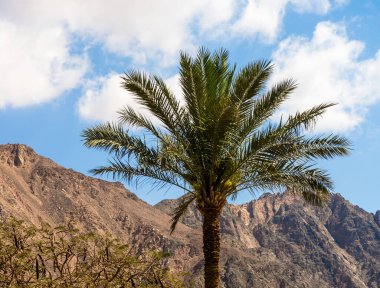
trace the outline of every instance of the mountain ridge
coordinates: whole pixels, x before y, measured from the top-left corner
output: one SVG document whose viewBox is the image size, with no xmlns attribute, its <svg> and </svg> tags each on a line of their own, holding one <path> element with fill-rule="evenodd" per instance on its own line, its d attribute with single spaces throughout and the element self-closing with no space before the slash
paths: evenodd
<svg viewBox="0 0 380 288">
<path fill-rule="evenodd" d="M 380 287 L 380 210 L 373 214 L 351 204 L 340 195 L 334 194 L 326 205 L 320 209 L 307 205 L 300 199 L 288 193 L 266 194 L 257 199 L 241 205 L 228 204 L 224 210 L 221 218 L 222 250 L 221 266 L 223 287 Z M 81 229 L 111 234 L 140 249 L 161 248 L 174 254 L 168 264 L 175 270 L 189 270 L 196 288 L 202 285 L 202 248 L 200 228 L 202 219 L 198 211 L 193 206 L 171 236 L 169 230 L 170 212 L 177 200 L 164 200 L 152 206 L 141 200 L 120 183 L 103 181 L 60 166 L 49 159 L 38 155 L 30 147 L 20 144 L 0 145 L 0 217 L 6 217 L 11 215 L 35 224 L 44 221 L 54 225 L 66 224 L 74 221 Z"/>
</svg>

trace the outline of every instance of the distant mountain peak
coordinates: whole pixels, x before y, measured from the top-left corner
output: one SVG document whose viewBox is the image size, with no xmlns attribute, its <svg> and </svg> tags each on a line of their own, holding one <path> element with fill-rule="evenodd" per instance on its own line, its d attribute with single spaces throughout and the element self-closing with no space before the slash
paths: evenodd
<svg viewBox="0 0 380 288">
<path fill-rule="evenodd" d="M 3 163 L 6 163 L 11 166 L 22 167 L 29 164 L 30 163 L 34 163 L 37 158 L 42 157 L 35 153 L 35 151 L 30 147 L 26 145 L 22 144 L 6 144 L 4 145 L 0 145 L 0 158 Z"/>
</svg>

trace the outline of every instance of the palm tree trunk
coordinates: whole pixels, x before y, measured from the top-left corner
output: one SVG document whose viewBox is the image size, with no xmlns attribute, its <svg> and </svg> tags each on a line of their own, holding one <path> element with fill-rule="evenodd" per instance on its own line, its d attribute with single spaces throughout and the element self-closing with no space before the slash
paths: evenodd
<svg viewBox="0 0 380 288">
<path fill-rule="evenodd" d="M 219 276 L 220 272 L 219 269 L 220 247 L 220 222 L 219 218 L 220 214 L 219 209 L 213 208 L 205 208 L 203 215 L 203 250 L 205 262 L 204 275 L 205 284 L 205 288 L 219 288 Z"/>
</svg>

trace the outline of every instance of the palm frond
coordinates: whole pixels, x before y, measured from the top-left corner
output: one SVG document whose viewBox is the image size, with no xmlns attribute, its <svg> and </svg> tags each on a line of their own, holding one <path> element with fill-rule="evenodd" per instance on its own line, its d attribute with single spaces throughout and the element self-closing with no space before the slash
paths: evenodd
<svg viewBox="0 0 380 288">
<path fill-rule="evenodd" d="M 100 149 L 114 154 L 118 157 L 130 156 L 134 156 L 138 158 L 150 157 L 157 153 L 154 149 L 147 146 L 139 137 L 135 137 L 130 135 L 128 130 L 125 130 L 120 124 L 104 123 L 84 130 L 81 135 L 83 139 L 85 147 Z"/>
<path fill-rule="evenodd" d="M 268 152 L 278 159 L 282 159 L 286 160 L 297 159 L 311 160 L 320 159 L 331 159 L 335 157 L 344 156 L 349 154 L 351 144 L 349 140 L 344 137 L 337 135 L 332 134 L 327 136 L 318 136 L 307 139 L 304 139 L 304 137 L 299 138 L 300 140 L 287 143 L 282 143 L 276 146 L 271 147 Z"/>
<path fill-rule="evenodd" d="M 243 112 L 249 111 L 251 109 L 254 102 L 254 98 L 260 95 L 260 92 L 264 89 L 265 85 L 271 74 L 273 69 L 273 66 L 270 61 L 257 61 L 247 65 L 239 71 L 236 77 L 232 86 L 233 88 L 231 93 L 236 100 L 239 104 L 240 110 Z"/>
<path fill-rule="evenodd" d="M 289 95 L 293 92 L 296 87 L 295 81 L 291 79 L 280 82 L 277 84 L 269 91 L 262 97 L 256 100 L 252 108 L 247 116 L 243 118 L 241 125 L 241 131 L 239 136 L 244 139 L 246 137 L 256 129 L 262 125 L 267 119 L 273 115 L 273 114 L 285 100 L 289 98 Z"/>
<path fill-rule="evenodd" d="M 284 130 L 291 131 L 299 135 L 304 129 L 309 130 L 313 129 L 315 125 L 318 118 L 322 116 L 328 108 L 337 105 L 333 103 L 324 103 L 326 104 L 321 104 L 313 107 L 303 112 L 297 112 L 294 116 L 290 116 L 285 124 L 283 128 Z"/>
<path fill-rule="evenodd" d="M 237 190 L 253 189 L 258 188 L 262 189 L 264 188 L 274 191 L 271 189 L 285 189 L 302 195 L 306 201 L 319 205 L 319 201 L 328 196 L 331 192 L 333 188 L 333 184 L 328 174 L 324 171 L 306 163 L 299 163 L 284 161 L 279 161 L 276 163 L 260 165 L 260 168 L 255 171 L 254 175 L 249 175 L 248 171 L 242 178 L 245 180 L 242 180 Z"/>
<path fill-rule="evenodd" d="M 161 182 L 164 184 L 169 184 L 180 188 L 186 191 L 190 190 L 185 186 L 183 181 L 180 182 L 181 176 L 176 173 L 172 171 L 167 171 L 160 169 L 154 169 L 157 167 L 151 166 L 146 166 L 134 167 L 127 163 L 125 163 L 119 159 L 115 158 L 109 162 L 109 166 L 102 166 L 91 170 L 90 172 L 95 175 L 110 175 L 114 179 L 121 179 L 128 183 L 130 183 L 135 180 L 137 181 L 140 178 L 147 178 L 152 180 L 156 183 Z"/>
<path fill-rule="evenodd" d="M 336 135 L 331 135 L 327 136 L 318 136 L 307 139 L 303 137 L 295 137 L 292 139 L 276 142 L 269 146 L 263 148 L 259 151 L 256 151 L 255 155 L 251 156 L 251 159 L 256 160 L 265 158 L 267 161 L 290 160 L 306 161 L 307 160 L 312 161 L 318 159 L 331 159 L 335 157 L 348 155 L 351 144 L 346 138 Z"/>
<path fill-rule="evenodd" d="M 193 59 L 185 53 L 181 53 L 180 68 L 180 80 L 183 91 L 186 104 L 186 108 L 193 124 L 196 128 L 200 128 L 207 121 L 203 117 L 208 114 L 205 113 L 207 105 L 206 106 L 207 96 L 207 80 L 205 76 L 205 66 L 207 66 L 211 58 L 210 52 L 206 48 L 201 48 L 196 58 Z"/>
<path fill-rule="evenodd" d="M 189 206 L 190 205 L 191 205 L 196 198 L 196 195 L 193 193 L 188 193 L 179 199 L 179 202 L 177 206 L 176 206 L 171 214 L 172 217 L 171 222 L 170 232 L 171 234 L 175 231 L 176 226 L 181 218 L 187 210 Z"/>
<path fill-rule="evenodd" d="M 134 95 L 139 104 L 146 108 L 150 112 L 161 121 L 165 128 L 171 133 L 175 135 L 180 135 L 177 124 L 179 120 L 180 123 L 179 114 L 180 106 L 178 101 L 169 91 L 169 90 L 161 79 L 157 77 L 150 77 L 145 74 L 134 71 L 125 74 L 122 78 L 122 86 Z"/>
<path fill-rule="evenodd" d="M 141 128 L 145 129 L 157 138 L 161 140 L 163 139 L 163 134 L 159 129 L 159 128 L 154 125 L 152 121 L 145 116 L 140 113 L 137 112 L 133 109 L 131 107 L 127 106 L 118 112 L 119 114 L 119 122 L 123 124 L 126 124 L 132 127 Z"/>
</svg>

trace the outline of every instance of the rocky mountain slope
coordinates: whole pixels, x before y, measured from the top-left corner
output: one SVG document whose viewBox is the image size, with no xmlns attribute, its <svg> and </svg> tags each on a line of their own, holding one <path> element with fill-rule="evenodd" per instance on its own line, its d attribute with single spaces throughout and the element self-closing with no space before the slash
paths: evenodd
<svg viewBox="0 0 380 288">
<path fill-rule="evenodd" d="M 354 206 L 339 195 L 334 195 L 324 208 L 316 208 L 306 205 L 300 199 L 286 193 L 284 194 L 265 194 L 258 199 L 243 205 L 227 205 L 221 218 L 222 240 L 222 278 L 224 287 L 380 287 L 380 210 L 374 215 Z M 84 230 L 95 230 L 101 233 L 111 233 L 139 249 L 162 248 L 173 253 L 169 264 L 174 270 L 181 269 L 189 270 L 195 287 L 202 287 L 202 273 L 201 236 L 200 231 L 201 217 L 194 207 L 188 213 L 173 235 L 169 234 L 169 214 L 177 200 L 164 200 L 153 207 L 139 199 L 120 184 L 95 179 L 58 165 L 48 159 L 38 155 L 30 148 L 24 145 L 0 145 L 0 217 L 12 215 L 35 224 L 44 221 L 54 225 L 74 222 Z"/>
<path fill-rule="evenodd" d="M 100 233 L 110 233 L 138 248 L 163 247 L 168 250 L 175 250 L 175 258 L 179 268 L 186 263 L 191 263 L 193 253 L 200 256 L 200 233 L 185 225 L 180 226 L 177 234 L 169 236 L 170 217 L 164 213 L 139 199 L 132 193 L 126 190 L 122 184 L 104 181 L 86 176 L 70 169 L 66 169 L 46 158 L 38 155 L 30 148 L 24 145 L 0 145 L 0 215 L 6 216 L 11 215 L 37 225 L 42 221 L 46 222 L 54 226 L 71 223 L 87 231 L 96 231 Z"/>
</svg>

